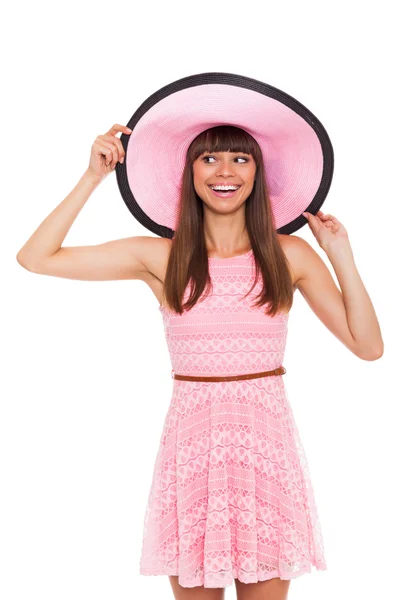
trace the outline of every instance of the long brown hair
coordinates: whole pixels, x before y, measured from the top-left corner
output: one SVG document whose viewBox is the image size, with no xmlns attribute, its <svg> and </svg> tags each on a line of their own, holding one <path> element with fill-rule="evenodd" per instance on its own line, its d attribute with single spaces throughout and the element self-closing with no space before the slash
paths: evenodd
<svg viewBox="0 0 400 600">
<path fill-rule="evenodd" d="M 188 149 L 181 184 L 178 222 L 172 242 L 166 272 L 163 293 L 167 305 L 178 314 L 193 307 L 201 296 L 205 288 L 208 296 L 211 284 L 208 266 L 208 252 L 206 246 L 203 224 L 203 202 L 195 191 L 193 178 L 192 163 L 205 152 L 241 152 L 252 155 L 257 167 L 253 189 L 246 201 L 245 212 L 245 222 L 255 261 L 256 275 L 252 286 L 246 296 L 252 291 L 261 272 L 263 280 L 263 289 L 257 297 L 256 307 L 270 303 L 266 314 L 273 316 L 279 311 L 288 312 L 293 304 L 293 291 L 289 264 L 278 239 L 265 176 L 263 159 L 260 147 L 254 138 L 243 129 L 228 125 L 221 125 L 202 131 L 192 142 Z M 186 303 L 182 305 L 185 289 L 191 283 L 191 291 Z"/>
</svg>

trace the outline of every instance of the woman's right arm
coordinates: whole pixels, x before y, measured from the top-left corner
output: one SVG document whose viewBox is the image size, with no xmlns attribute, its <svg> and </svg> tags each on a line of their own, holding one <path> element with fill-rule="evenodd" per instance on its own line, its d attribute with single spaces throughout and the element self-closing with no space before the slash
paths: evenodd
<svg viewBox="0 0 400 600">
<path fill-rule="evenodd" d="M 21 266 L 34 273 L 81 280 L 106 280 L 142 278 L 148 271 L 148 260 L 154 246 L 154 237 L 140 236 L 116 240 L 97 245 L 70 247 L 62 247 L 62 243 L 75 220 L 92 193 L 104 178 L 115 169 L 116 162 L 124 158 L 124 151 L 121 141 L 116 135 L 120 130 L 128 134 L 131 130 L 122 125 L 115 124 L 104 136 L 98 136 L 92 147 L 89 167 L 71 192 L 43 221 L 17 254 L 17 260 Z"/>
</svg>

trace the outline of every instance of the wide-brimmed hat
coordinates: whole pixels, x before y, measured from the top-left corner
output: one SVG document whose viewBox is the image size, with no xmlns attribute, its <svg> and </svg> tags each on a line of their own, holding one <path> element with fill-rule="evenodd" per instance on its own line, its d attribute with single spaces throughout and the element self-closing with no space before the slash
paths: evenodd
<svg viewBox="0 0 400 600">
<path fill-rule="evenodd" d="M 321 207 L 328 193 L 333 175 L 334 161 L 333 148 L 325 128 L 312 112 L 292 96 L 266 83 L 238 74 L 211 72 L 188 76 L 166 85 L 147 98 L 135 112 L 127 124 L 133 133 L 120 135 L 125 152 L 125 162 L 116 164 L 117 182 L 123 199 L 133 216 L 150 231 L 162 237 L 173 238 L 177 224 L 180 188 L 187 150 L 193 139 L 206 129 L 221 125 L 231 125 L 245 129 L 258 143 L 262 152 L 268 189 L 277 233 L 292 234 L 308 221 L 301 213 L 305 211 L 315 214 Z"/>
</svg>

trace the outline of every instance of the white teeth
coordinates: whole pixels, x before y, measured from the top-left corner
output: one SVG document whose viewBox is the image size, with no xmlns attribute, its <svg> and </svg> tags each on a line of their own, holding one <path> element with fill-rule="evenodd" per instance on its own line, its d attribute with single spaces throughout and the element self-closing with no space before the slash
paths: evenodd
<svg viewBox="0 0 400 600">
<path fill-rule="evenodd" d="M 241 186 L 227 186 L 219 185 L 217 186 L 210 186 L 212 189 L 217 190 L 236 190 Z"/>
</svg>

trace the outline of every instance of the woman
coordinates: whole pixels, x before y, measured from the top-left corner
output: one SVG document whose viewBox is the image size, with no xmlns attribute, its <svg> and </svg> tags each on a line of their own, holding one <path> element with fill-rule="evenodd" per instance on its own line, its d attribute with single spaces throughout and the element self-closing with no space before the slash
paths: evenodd
<svg viewBox="0 0 400 600">
<path fill-rule="evenodd" d="M 174 390 L 164 426 L 146 512 L 140 571 L 144 575 L 168 575 L 176 600 L 221 600 L 225 589 L 234 579 L 238 600 L 283 600 L 287 597 L 290 580 L 312 568 L 326 569 L 321 533 L 307 463 L 282 380 L 288 317 L 295 289 L 299 290 L 322 323 L 354 354 L 364 360 L 375 360 L 383 355 L 383 342 L 374 309 L 356 268 L 345 227 L 332 215 L 305 213 L 310 229 L 335 269 L 341 290 L 337 287 L 324 262 L 302 237 L 276 234 L 264 172 L 263 155 L 255 139 L 241 128 L 227 125 L 206 129 L 190 143 L 183 172 L 178 225 L 173 239 L 139 236 L 86 247 L 62 247 L 64 237 L 92 192 L 126 155 L 118 133 L 130 135 L 131 129 L 116 124 L 105 134 L 95 138 L 87 171 L 64 201 L 46 218 L 16 256 L 20 264 L 31 272 L 83 280 L 140 279 L 148 283 L 158 300 L 174 369 Z"/>
</svg>

